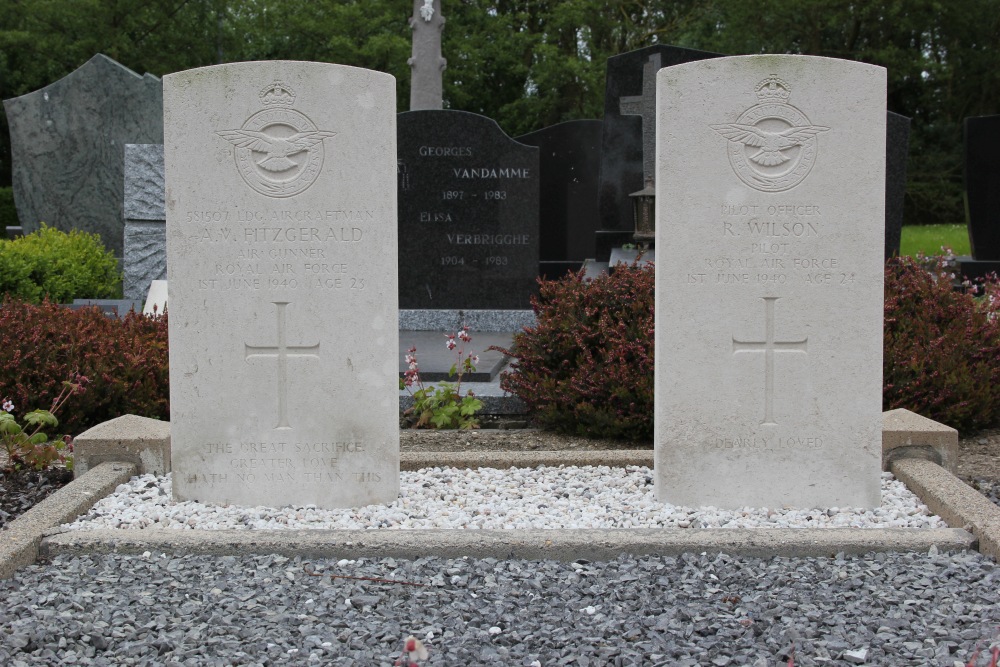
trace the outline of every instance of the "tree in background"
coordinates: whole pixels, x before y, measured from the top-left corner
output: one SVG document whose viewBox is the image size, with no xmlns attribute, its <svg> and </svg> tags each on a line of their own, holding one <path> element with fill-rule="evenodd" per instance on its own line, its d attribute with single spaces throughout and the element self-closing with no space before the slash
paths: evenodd
<svg viewBox="0 0 1000 667">
<path fill-rule="evenodd" d="M 654 0 L 444 0 L 443 13 L 447 20 L 443 37 L 445 107 L 491 116 L 513 137 L 570 119 L 602 117 L 606 58 L 658 42 L 728 54 L 791 53 L 855 59 L 889 68 L 889 109 L 913 118 L 907 193 L 906 223 L 957 222 L 964 218 L 961 200 L 961 128 L 963 117 L 1000 113 L 1000 17 L 995 0 L 888 0 L 882 3 L 861 3 L 851 0 L 677 0 L 667 3 Z M 159 75 L 215 63 L 262 59 L 290 59 L 340 63 L 384 71 L 396 76 L 398 110 L 409 108 L 410 0 L 161 0 L 8 0 L 0 5 L 0 96 L 4 99 L 36 90 L 62 77 L 100 51 L 137 72 Z M 10 156 L 6 117 L 0 113 L 0 186 L 10 184 Z"/>
</svg>

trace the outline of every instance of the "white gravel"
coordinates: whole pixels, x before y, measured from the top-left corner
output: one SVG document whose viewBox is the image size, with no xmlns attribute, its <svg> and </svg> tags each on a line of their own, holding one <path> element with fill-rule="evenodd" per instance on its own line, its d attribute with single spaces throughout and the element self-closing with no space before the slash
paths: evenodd
<svg viewBox="0 0 1000 667">
<path fill-rule="evenodd" d="M 653 495 L 651 469 L 644 467 L 613 468 L 604 466 L 544 467 L 533 468 L 488 469 L 425 468 L 415 472 L 401 472 L 401 496 L 389 506 L 376 505 L 344 510 L 325 510 L 310 506 L 285 508 L 214 506 L 193 502 L 172 502 L 170 476 L 142 475 L 119 486 L 113 494 L 98 502 L 87 516 L 63 527 L 71 529 L 345 529 L 537 529 L 833 527 L 884 528 L 947 528 L 947 523 L 930 513 L 925 505 L 889 473 L 882 473 L 882 506 L 873 510 L 830 508 L 806 510 L 752 508 L 730 511 L 709 507 L 691 509 L 657 502 Z"/>
</svg>

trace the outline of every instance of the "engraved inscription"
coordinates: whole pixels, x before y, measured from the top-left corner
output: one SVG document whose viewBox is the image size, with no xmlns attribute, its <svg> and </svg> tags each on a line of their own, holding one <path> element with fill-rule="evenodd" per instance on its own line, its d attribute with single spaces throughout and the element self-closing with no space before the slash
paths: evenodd
<svg viewBox="0 0 1000 667">
<path fill-rule="evenodd" d="M 234 154 L 237 169 L 244 181 L 258 193 L 271 197 L 281 198 L 294 196 L 304 191 L 315 182 L 323 166 L 324 156 L 323 142 L 338 133 L 319 129 L 307 116 L 291 108 L 295 101 L 295 92 L 283 82 L 275 82 L 261 90 L 259 97 L 265 108 L 249 117 L 240 129 L 222 130 L 216 133 L 235 147 Z"/>
<path fill-rule="evenodd" d="M 817 135 L 831 128 L 814 125 L 802 111 L 787 103 L 790 95 L 790 86 L 773 74 L 759 83 L 755 88 L 758 104 L 746 110 L 734 122 L 709 126 L 728 140 L 728 154 L 731 166 L 739 179 L 750 187 L 763 192 L 781 192 L 795 187 L 805 179 L 815 162 L 818 148 Z"/>
<path fill-rule="evenodd" d="M 274 430 L 290 429 L 287 413 L 287 357 L 311 357 L 318 358 L 319 343 L 309 346 L 291 346 L 286 343 L 286 323 L 285 310 L 289 302 L 275 302 L 277 317 L 277 343 L 273 346 L 253 346 L 245 343 L 245 361 L 255 357 L 276 358 L 278 365 L 278 406 L 279 418 Z"/>
<path fill-rule="evenodd" d="M 774 306 L 779 297 L 762 297 L 765 303 L 765 339 L 761 341 L 742 341 L 733 336 L 732 341 L 734 355 L 741 352 L 765 352 L 765 407 L 762 425 L 776 425 L 774 418 L 774 353 L 779 352 L 798 352 L 807 353 L 807 344 L 808 338 L 792 341 L 775 341 L 775 327 Z"/>
<path fill-rule="evenodd" d="M 746 437 L 716 438 L 709 442 L 709 446 L 716 449 L 738 450 L 742 452 L 760 453 L 781 450 L 801 449 L 816 450 L 823 448 L 823 439 L 819 437 L 772 437 L 744 436 Z"/>
<path fill-rule="evenodd" d="M 370 471 L 365 460 L 353 461 L 355 457 L 367 455 L 368 448 L 363 441 L 351 439 L 325 442 L 280 442 L 270 441 L 208 442 L 203 445 L 205 455 L 219 457 L 219 465 L 225 465 L 227 472 L 212 472 L 207 470 L 199 474 L 186 476 L 186 481 L 210 485 L 224 484 L 234 480 L 243 484 L 255 484 L 263 481 L 308 484 L 353 481 L 362 484 L 372 484 L 382 481 L 382 472 Z"/>
<path fill-rule="evenodd" d="M 825 235 L 830 220 L 824 220 L 820 205 L 798 201 L 786 201 L 777 205 L 758 202 L 726 202 L 719 206 L 721 236 L 726 240 L 736 242 L 727 245 L 731 254 L 719 257 L 701 257 L 683 278 L 685 284 L 734 286 L 745 285 L 775 286 L 796 284 L 849 287 L 855 284 L 856 275 L 849 259 L 815 253 L 809 242 Z"/>
</svg>

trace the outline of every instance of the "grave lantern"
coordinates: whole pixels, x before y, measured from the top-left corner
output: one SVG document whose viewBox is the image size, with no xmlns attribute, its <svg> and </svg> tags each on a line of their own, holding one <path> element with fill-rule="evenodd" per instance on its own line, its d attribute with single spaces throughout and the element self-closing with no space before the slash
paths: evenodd
<svg viewBox="0 0 1000 667">
<path fill-rule="evenodd" d="M 641 190 L 630 194 L 633 204 L 635 230 L 634 237 L 635 242 L 651 242 L 655 240 L 655 189 L 652 177 L 646 177 L 645 182 L 645 187 Z"/>
</svg>

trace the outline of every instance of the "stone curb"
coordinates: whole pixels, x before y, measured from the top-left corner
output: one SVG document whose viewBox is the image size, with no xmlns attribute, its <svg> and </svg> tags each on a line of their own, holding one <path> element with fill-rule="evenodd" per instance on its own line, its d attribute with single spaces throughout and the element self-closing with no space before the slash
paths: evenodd
<svg viewBox="0 0 1000 667">
<path fill-rule="evenodd" d="M 974 537 L 961 529 L 874 529 L 834 528 L 826 529 L 672 529 L 538 530 L 313 530 L 283 531 L 225 530 L 216 531 L 155 529 L 66 531 L 44 538 L 41 553 L 49 558 L 62 554 L 106 553 L 140 554 L 146 551 L 157 553 L 215 555 L 250 554 L 278 554 L 289 557 L 320 558 L 412 558 L 432 556 L 447 558 L 548 559 L 570 561 L 582 558 L 595 561 L 612 560 L 622 554 L 674 556 L 691 552 L 723 553 L 746 556 L 831 557 L 838 553 L 861 554 L 872 552 L 926 552 L 933 546 L 943 552 L 971 549 Z"/>
<path fill-rule="evenodd" d="M 891 472 L 925 503 L 931 511 L 946 521 L 951 527 L 969 529 L 978 540 L 978 551 L 1000 561 L 1000 508 L 985 497 L 943 468 L 930 461 L 919 459 L 902 459 L 891 462 Z"/>
<path fill-rule="evenodd" d="M 494 451 L 484 452 L 457 452 L 453 451 L 435 452 L 400 452 L 400 470 L 413 471 L 429 467 L 475 468 L 482 467 L 501 468 L 533 468 L 540 465 L 557 467 L 562 465 L 569 466 L 604 466 L 615 467 L 638 466 L 653 467 L 653 450 L 592 450 L 570 451 L 565 450 L 553 451 Z"/>
<path fill-rule="evenodd" d="M 136 466 L 130 463 L 108 462 L 97 466 L 84 475 L 52 494 L 10 523 L 0 533 L 0 579 L 9 578 L 18 568 L 35 562 L 44 534 L 63 523 L 70 522 L 89 510 L 95 503 L 113 491 L 118 485 L 127 481 L 136 473 Z"/>
</svg>

